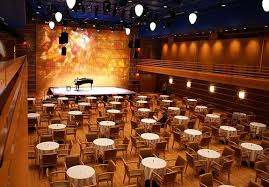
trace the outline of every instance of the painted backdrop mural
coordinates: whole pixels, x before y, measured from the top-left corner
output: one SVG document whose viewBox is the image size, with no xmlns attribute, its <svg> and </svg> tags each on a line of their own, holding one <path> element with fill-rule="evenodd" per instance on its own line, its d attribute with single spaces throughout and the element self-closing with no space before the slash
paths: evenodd
<svg viewBox="0 0 269 187">
<path fill-rule="evenodd" d="M 37 74 L 37 96 L 40 97 L 44 95 L 48 88 L 52 86 L 56 87 L 69 85 L 74 86 L 73 79 L 83 77 L 92 78 L 94 81 L 94 86 L 109 86 L 126 87 L 128 86 L 129 58 L 128 38 L 123 31 L 121 32 L 113 32 L 106 30 L 98 32 L 94 29 L 86 29 L 82 31 L 72 28 L 68 28 L 64 31 L 69 33 L 69 41 L 66 45 L 67 51 L 66 57 L 61 55 L 61 49 L 63 45 L 59 45 L 59 37 L 62 31 L 62 27 L 57 27 L 51 31 L 47 25 L 38 25 L 37 28 L 36 40 L 37 44 L 36 46 L 37 56 L 36 54 L 37 62 L 36 66 Z"/>
</svg>

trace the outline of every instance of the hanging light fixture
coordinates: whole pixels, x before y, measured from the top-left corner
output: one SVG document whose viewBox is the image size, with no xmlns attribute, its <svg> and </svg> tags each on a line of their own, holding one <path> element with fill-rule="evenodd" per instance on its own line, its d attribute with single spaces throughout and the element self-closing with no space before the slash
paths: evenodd
<svg viewBox="0 0 269 187">
<path fill-rule="evenodd" d="M 55 17 L 56 21 L 59 22 L 62 20 L 62 13 L 60 12 L 56 12 Z"/>
<path fill-rule="evenodd" d="M 73 9 L 76 3 L 76 0 L 66 0 L 67 6 L 70 8 L 68 9 Z"/>
<path fill-rule="evenodd" d="M 263 0 L 262 2 L 262 6 L 265 12 L 269 12 L 269 0 Z"/>
<path fill-rule="evenodd" d="M 54 29 L 55 25 L 56 24 L 52 21 L 49 22 L 49 27 L 51 30 Z"/>
<path fill-rule="evenodd" d="M 150 25 L 150 30 L 153 31 L 154 31 L 156 27 L 156 23 L 155 22 L 151 22 Z"/>
<path fill-rule="evenodd" d="M 197 15 L 195 13 L 191 13 L 189 16 L 189 21 L 192 25 L 193 24 L 195 23 L 197 19 Z"/>
<path fill-rule="evenodd" d="M 131 31 L 130 28 L 125 28 L 125 31 L 126 35 L 129 35 Z"/>
<path fill-rule="evenodd" d="M 143 9 L 144 9 L 142 5 L 141 4 L 137 4 L 135 7 L 135 13 L 139 18 L 143 13 Z"/>
</svg>

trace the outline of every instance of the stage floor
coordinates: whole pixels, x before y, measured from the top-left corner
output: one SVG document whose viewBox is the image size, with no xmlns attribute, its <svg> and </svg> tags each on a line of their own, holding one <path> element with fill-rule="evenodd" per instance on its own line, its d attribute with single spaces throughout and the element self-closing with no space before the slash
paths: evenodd
<svg viewBox="0 0 269 187">
<path fill-rule="evenodd" d="M 50 90 L 54 96 L 66 95 L 67 96 L 82 96 L 91 95 L 95 96 L 102 95 L 131 95 L 137 93 L 135 92 L 127 89 L 115 87 L 92 87 L 92 89 L 88 87 L 81 87 L 78 92 L 75 88 L 72 87 L 70 91 L 68 91 L 67 92 L 66 87 L 51 87 Z"/>
</svg>

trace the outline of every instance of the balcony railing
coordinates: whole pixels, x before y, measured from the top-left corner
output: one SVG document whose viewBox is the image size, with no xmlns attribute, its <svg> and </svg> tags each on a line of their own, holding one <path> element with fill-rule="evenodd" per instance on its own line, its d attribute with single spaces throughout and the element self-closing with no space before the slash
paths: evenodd
<svg viewBox="0 0 269 187">
<path fill-rule="evenodd" d="M 216 73 L 230 75 L 235 75 L 249 77 L 261 78 L 265 79 L 269 79 L 269 67 L 259 66 L 236 65 L 232 64 L 202 64 L 199 62 L 175 61 L 169 60 L 143 59 L 139 59 L 137 63 L 137 65 L 148 66 L 152 66 L 156 67 L 173 69 L 182 70 L 198 71 L 201 72 Z"/>
</svg>

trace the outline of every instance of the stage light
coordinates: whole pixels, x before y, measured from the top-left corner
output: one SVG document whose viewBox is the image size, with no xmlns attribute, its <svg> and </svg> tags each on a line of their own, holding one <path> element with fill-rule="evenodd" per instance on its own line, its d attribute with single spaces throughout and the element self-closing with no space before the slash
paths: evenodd
<svg viewBox="0 0 269 187">
<path fill-rule="evenodd" d="M 173 77 L 170 77 L 169 80 L 169 84 L 173 84 Z"/>
<path fill-rule="evenodd" d="M 242 90 L 238 92 L 238 97 L 241 99 L 245 99 L 246 93 L 244 90 Z"/>
<path fill-rule="evenodd" d="M 141 4 L 137 4 L 135 7 L 135 13 L 139 18 L 143 13 L 143 9 L 144 9 L 142 5 Z"/>
<path fill-rule="evenodd" d="M 215 86 L 214 85 L 210 85 L 209 90 L 212 94 L 213 93 L 215 92 Z"/>
<path fill-rule="evenodd" d="M 186 83 L 187 88 L 191 88 L 191 81 L 187 81 L 187 85 Z"/>
<path fill-rule="evenodd" d="M 269 0 L 263 0 L 262 3 L 263 10 L 266 12 L 269 12 Z"/>
<path fill-rule="evenodd" d="M 125 28 L 126 35 L 129 35 L 131 31 L 130 28 Z"/>
<path fill-rule="evenodd" d="M 195 23 L 197 19 L 197 15 L 195 13 L 191 13 L 189 16 L 189 21 L 192 25 L 193 24 Z"/>
<path fill-rule="evenodd" d="M 70 8 L 68 9 L 73 9 L 76 3 L 76 0 L 66 0 L 67 6 Z"/>
<path fill-rule="evenodd" d="M 156 27 L 156 23 L 155 22 L 151 22 L 150 25 L 150 30 L 153 31 L 154 31 Z"/>
<path fill-rule="evenodd" d="M 56 24 L 52 21 L 49 22 L 49 27 L 51 30 L 54 29 L 55 25 Z"/>
<path fill-rule="evenodd" d="M 62 13 L 61 12 L 57 12 L 55 15 L 55 18 L 57 22 L 60 22 L 62 19 Z"/>
</svg>

